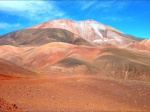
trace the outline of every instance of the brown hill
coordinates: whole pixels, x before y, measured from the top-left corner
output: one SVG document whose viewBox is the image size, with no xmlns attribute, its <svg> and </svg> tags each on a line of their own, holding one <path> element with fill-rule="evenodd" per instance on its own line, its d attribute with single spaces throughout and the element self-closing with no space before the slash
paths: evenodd
<svg viewBox="0 0 150 112">
<path fill-rule="evenodd" d="M 15 64 L 5 60 L 1 59 L 0 60 L 0 79 L 9 79 L 24 78 L 32 78 L 35 77 L 33 78 L 40 76 L 36 73 L 21 67 L 17 65 L 15 65 Z"/>
<path fill-rule="evenodd" d="M 77 45 L 90 46 L 94 46 L 84 39 L 79 37 L 80 36 L 76 35 L 73 33 L 64 29 L 54 28 L 47 28 L 45 29 L 25 29 L 12 32 L 8 34 L 6 34 L 0 37 L 0 45 L 7 45 L 20 46 L 24 45 L 33 46 L 37 46 L 53 42 L 63 42 Z"/>
<path fill-rule="evenodd" d="M 20 47 L 8 46 L 8 45 L 0 47 L 0 57 L 8 60 L 19 65 L 24 66 L 28 68 L 33 69 L 39 72 L 46 72 L 50 73 L 52 71 L 59 72 L 57 73 L 78 74 L 90 74 L 94 75 L 103 74 L 123 79 L 142 80 L 149 81 L 150 79 L 149 72 L 150 74 L 150 55 L 148 52 L 144 51 L 132 50 L 113 48 L 102 48 L 94 47 L 80 46 L 59 42 L 54 42 L 52 43 L 46 44 L 41 46 L 33 47 Z"/>
<path fill-rule="evenodd" d="M 143 52 L 139 52 L 131 50 L 121 49 L 116 49 L 112 48 L 114 49 L 103 49 L 104 54 L 105 52 L 108 53 L 99 57 L 94 61 L 95 63 L 99 68 L 102 73 L 107 75 L 123 79 L 139 80 L 150 81 L 150 61 L 150 57 L 149 53 Z"/>
<path fill-rule="evenodd" d="M 90 62 L 83 60 L 77 59 L 70 56 L 70 57 L 65 58 L 51 65 L 46 67 L 43 69 L 42 69 L 44 72 L 45 73 L 49 71 L 53 71 L 51 72 L 55 73 L 53 72 L 58 73 L 64 74 L 77 75 L 82 74 L 91 75 L 95 75 L 99 73 L 100 73 L 98 66 L 95 65 L 91 62 Z"/>
<path fill-rule="evenodd" d="M 135 43 L 130 46 L 130 48 L 141 50 L 145 50 L 150 51 L 150 39 L 146 39 L 140 42 L 136 43 Z"/>
<path fill-rule="evenodd" d="M 99 50 L 99 54 L 97 54 L 97 59 L 96 57 L 92 60 L 90 61 L 84 60 L 80 58 L 77 59 L 71 55 L 69 58 L 65 58 L 43 69 L 45 71 L 53 71 L 65 74 L 76 74 L 95 75 L 99 75 L 103 74 L 116 78 L 128 80 L 133 80 L 150 81 L 150 60 L 149 56 L 150 57 L 149 53 L 145 52 L 141 52 L 123 49 L 113 48 L 107 48 Z"/>
<path fill-rule="evenodd" d="M 19 65 L 22 65 L 27 67 L 36 68 L 40 69 L 55 63 L 60 60 L 66 58 L 70 56 L 74 57 L 78 59 L 88 60 L 89 61 L 95 58 L 100 51 L 98 50 L 101 48 L 83 46 L 79 46 L 65 43 L 61 42 L 54 42 L 52 43 L 47 44 L 37 47 L 16 47 L 7 45 L 3 46 L 0 46 L 0 57 L 4 59 L 8 60 Z"/>
</svg>

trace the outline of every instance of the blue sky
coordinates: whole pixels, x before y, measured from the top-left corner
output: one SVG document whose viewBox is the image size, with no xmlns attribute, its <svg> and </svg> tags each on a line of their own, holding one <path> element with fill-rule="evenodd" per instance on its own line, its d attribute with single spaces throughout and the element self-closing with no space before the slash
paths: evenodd
<svg viewBox="0 0 150 112">
<path fill-rule="evenodd" d="M 43 22 L 51 19 L 66 18 L 76 20 L 81 20 L 92 19 L 111 26 L 122 31 L 123 32 L 127 34 L 130 34 L 138 37 L 149 38 L 150 38 L 150 1 L 146 0 L 145 1 L 135 0 L 82 0 L 78 0 L 74 1 L 70 0 L 54 0 L 50 1 L 46 0 L 45 1 L 35 0 L 0 0 L 0 34 L 4 34 L 15 30 L 24 28 Z"/>
</svg>

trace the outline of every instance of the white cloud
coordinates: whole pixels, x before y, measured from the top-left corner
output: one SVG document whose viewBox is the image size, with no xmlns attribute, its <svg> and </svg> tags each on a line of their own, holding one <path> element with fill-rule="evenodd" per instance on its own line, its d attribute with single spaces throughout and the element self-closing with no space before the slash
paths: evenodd
<svg viewBox="0 0 150 112">
<path fill-rule="evenodd" d="M 96 1 L 81 1 L 80 3 L 82 6 L 81 10 L 83 10 L 87 9 L 93 5 Z"/>
<path fill-rule="evenodd" d="M 106 1 L 108 2 L 104 1 L 99 1 L 99 3 L 93 8 L 96 9 L 100 9 L 106 11 L 104 12 L 108 12 L 111 11 L 109 12 L 114 11 L 118 11 L 123 9 L 126 8 L 127 2 L 123 1 L 119 1 L 113 0 L 111 1 Z"/>
<path fill-rule="evenodd" d="M 102 10 L 100 11 L 105 12 L 118 11 L 123 9 L 126 8 L 127 2 L 125 1 L 119 1 L 115 0 L 107 1 L 96 0 L 92 1 L 81 1 L 77 3 L 79 4 L 81 8 L 79 9 L 83 10 L 88 9 L 88 8 L 92 10 Z"/>
<path fill-rule="evenodd" d="M 65 12 L 64 12 L 57 7 L 54 3 L 55 2 L 49 1 L 40 1 L 36 0 L 32 1 L 19 0 L 21 1 L 17 0 L 19 1 L 0 1 L 0 11 L 3 11 L 9 13 L 7 14 L 15 15 L 30 19 L 35 21 L 39 21 L 43 20 L 42 21 L 54 18 L 62 17 L 65 16 Z"/>
<path fill-rule="evenodd" d="M 120 22 L 118 21 L 123 21 L 124 19 L 125 18 L 121 18 L 117 16 L 108 16 L 106 17 L 105 17 L 102 19 L 114 21 Z"/>
<path fill-rule="evenodd" d="M 0 22 L 0 29 L 6 29 L 13 28 L 17 28 L 21 26 L 21 24 L 20 23 L 16 23 L 12 24 L 4 22 Z"/>
<path fill-rule="evenodd" d="M 104 1 L 99 1 L 97 5 L 93 8 L 97 9 L 101 8 L 99 9 L 104 8 L 109 8 L 113 6 L 114 2 L 115 1 L 106 1 L 108 2 Z"/>
</svg>

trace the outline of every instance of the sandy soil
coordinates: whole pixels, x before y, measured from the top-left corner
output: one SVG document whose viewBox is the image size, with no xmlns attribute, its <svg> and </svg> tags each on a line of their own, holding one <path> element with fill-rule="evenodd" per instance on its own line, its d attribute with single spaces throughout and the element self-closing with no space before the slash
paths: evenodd
<svg viewBox="0 0 150 112">
<path fill-rule="evenodd" d="M 63 77 L 47 79 L 26 79 L 4 80 L 0 80 L 0 97 L 12 104 L 15 104 L 24 111 L 33 112 L 46 112 L 44 111 L 53 112 L 58 111 L 71 112 L 75 111 L 80 112 L 86 112 L 109 111 L 149 111 L 150 109 L 150 83 L 148 83 L 137 81 L 117 80 L 109 78 L 105 76 L 75 76 L 71 77 Z"/>
</svg>

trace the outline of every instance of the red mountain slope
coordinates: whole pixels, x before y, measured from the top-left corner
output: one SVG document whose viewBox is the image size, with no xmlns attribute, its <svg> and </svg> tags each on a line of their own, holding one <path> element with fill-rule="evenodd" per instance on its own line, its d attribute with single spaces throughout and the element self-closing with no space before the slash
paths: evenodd
<svg viewBox="0 0 150 112">
<path fill-rule="evenodd" d="M 136 43 L 135 43 L 129 47 L 136 49 L 141 50 L 146 50 L 150 51 L 150 39 L 146 39 L 140 42 Z"/>
</svg>

